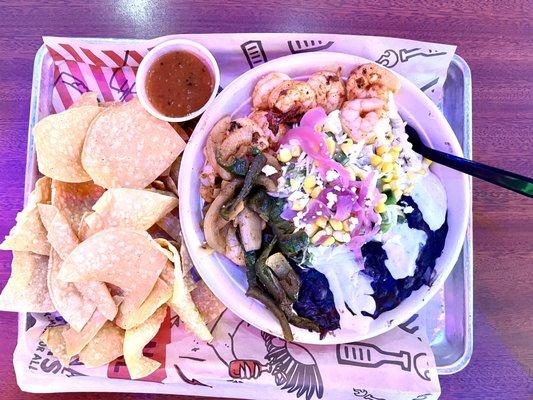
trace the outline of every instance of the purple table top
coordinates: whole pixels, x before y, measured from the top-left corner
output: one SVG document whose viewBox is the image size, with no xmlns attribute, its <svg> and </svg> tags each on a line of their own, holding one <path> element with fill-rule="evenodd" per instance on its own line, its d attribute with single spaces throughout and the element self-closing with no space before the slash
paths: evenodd
<svg viewBox="0 0 533 400">
<path fill-rule="evenodd" d="M 223 7 L 203 0 L 181 2 L 160 0 L 130 2 L 106 0 L 90 2 L 80 0 L 47 2 L 27 0 L 2 0 L 0 6 L 0 236 L 7 234 L 22 203 L 26 141 L 33 58 L 40 45 L 42 35 L 149 38 L 172 33 L 267 31 L 319 32 L 392 36 L 454 44 L 458 45 L 458 52 L 470 65 L 473 77 L 474 159 L 523 174 L 531 174 L 533 137 L 530 132 L 533 125 L 533 8 L 530 1 L 521 1 L 499 5 L 495 2 L 462 1 L 458 3 L 449 2 L 443 9 L 425 2 L 394 1 L 390 6 L 379 6 L 374 2 L 354 2 L 349 5 L 319 3 L 306 5 L 301 2 L 265 2 L 252 0 L 245 5 L 235 0 L 226 0 Z M 442 399 L 525 399 L 532 395 L 533 331 L 531 316 L 533 248 L 530 241 L 533 236 L 533 201 L 474 179 L 474 239 L 475 259 L 474 351 L 471 363 L 459 374 L 441 377 Z M 52 396 L 22 393 L 17 387 L 10 356 L 16 341 L 16 315 L 0 312 L 0 378 L 5 399 L 38 399 Z M 56 399 L 154 399 L 156 395 L 88 394 L 52 395 Z M 9 275 L 10 254 L 0 251 L 0 281 L 3 286 Z"/>
</svg>

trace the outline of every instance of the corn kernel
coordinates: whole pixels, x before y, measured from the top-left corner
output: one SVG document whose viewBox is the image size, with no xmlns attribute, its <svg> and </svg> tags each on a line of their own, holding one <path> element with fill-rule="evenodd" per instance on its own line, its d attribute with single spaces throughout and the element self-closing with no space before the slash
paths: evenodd
<svg viewBox="0 0 533 400">
<path fill-rule="evenodd" d="M 401 189 L 397 189 L 393 191 L 393 196 L 394 194 L 395 199 L 399 199 L 401 198 L 403 193 Z"/>
<path fill-rule="evenodd" d="M 336 231 L 334 232 L 333 233 L 333 238 L 337 241 L 342 243 L 346 243 L 350 241 L 351 237 L 350 237 L 349 233 L 341 231 Z"/>
<path fill-rule="evenodd" d="M 318 186 L 315 186 L 311 192 L 310 194 L 311 198 L 316 199 L 320 194 L 322 190 L 323 189 Z"/>
<path fill-rule="evenodd" d="M 392 175 L 390 174 L 385 175 L 382 179 L 382 181 L 386 183 L 390 183 L 393 179 Z"/>
<path fill-rule="evenodd" d="M 335 242 L 335 241 L 334 237 L 331 236 L 327 238 L 322 244 L 322 246 L 324 246 L 328 247 L 334 244 Z"/>
<path fill-rule="evenodd" d="M 305 231 L 308 236 L 311 237 L 320 229 L 318 225 L 315 223 L 311 223 L 313 224 L 307 224 L 305 228 Z"/>
<path fill-rule="evenodd" d="M 350 139 L 351 143 L 346 142 L 340 145 L 341 150 L 347 155 L 353 153 L 356 147 L 353 143 Z"/>
<path fill-rule="evenodd" d="M 432 164 L 433 161 L 429 159 L 425 158 L 424 157 L 423 161 L 427 166 L 428 164 L 428 166 Z"/>
<path fill-rule="evenodd" d="M 324 217 L 319 217 L 315 222 L 315 224 L 321 228 L 325 228 L 327 224 L 327 219 Z"/>
<path fill-rule="evenodd" d="M 309 190 L 309 194 L 312 190 L 316 185 L 316 180 L 315 176 L 311 175 L 307 175 L 309 176 L 306 176 L 303 182 L 303 186 L 306 191 Z"/>
<path fill-rule="evenodd" d="M 396 181 L 391 181 L 390 186 L 393 191 L 399 188 L 398 187 L 398 186 Z"/>
<path fill-rule="evenodd" d="M 384 154 L 389 152 L 390 151 L 390 147 L 386 145 L 381 145 L 383 146 L 379 146 L 376 150 L 376 154 L 380 156 L 384 155 Z"/>
<path fill-rule="evenodd" d="M 380 196 L 379 201 L 379 203 L 385 203 L 387 200 L 388 196 L 385 194 L 383 192 Z"/>
<path fill-rule="evenodd" d="M 421 168 L 417 170 L 416 173 L 423 176 L 423 175 L 427 174 L 425 173 L 427 172 L 425 168 Z"/>
<path fill-rule="evenodd" d="M 278 153 L 277 158 L 279 161 L 285 163 L 291 160 L 292 159 L 292 155 L 290 150 L 286 148 L 281 148 Z"/>
<path fill-rule="evenodd" d="M 375 211 L 378 213 L 382 213 L 386 211 L 386 205 L 383 203 L 378 203 L 375 208 Z"/>
<path fill-rule="evenodd" d="M 349 232 L 352 230 L 352 225 L 349 221 L 348 219 L 343 221 L 342 220 L 343 229 L 344 231 Z"/>
<path fill-rule="evenodd" d="M 391 185 L 388 183 L 387 183 L 383 185 L 382 188 L 384 190 L 391 190 Z"/>
<path fill-rule="evenodd" d="M 319 231 L 315 233 L 311 239 L 311 242 L 314 244 L 316 244 L 322 237 L 326 235 L 326 234 L 323 230 L 319 230 Z"/>
<path fill-rule="evenodd" d="M 325 231 L 327 235 L 331 235 L 333 232 L 333 228 L 329 225 L 328 225 L 324 228 L 324 232 Z"/>
<path fill-rule="evenodd" d="M 382 163 L 381 166 L 381 171 L 384 173 L 389 173 L 393 171 L 393 164 L 390 162 L 386 162 L 388 163 Z"/>
<path fill-rule="evenodd" d="M 335 153 L 335 142 L 331 137 L 327 137 L 329 138 L 326 138 L 326 143 L 328 150 L 329 154 L 332 155 Z"/>
<path fill-rule="evenodd" d="M 400 175 L 402 171 L 400 165 L 396 163 L 393 163 L 393 170 L 395 175 L 398 176 Z"/>
<path fill-rule="evenodd" d="M 382 155 L 382 161 L 385 163 L 391 163 L 393 160 L 393 158 L 391 154 L 387 153 L 386 153 Z"/>
<path fill-rule="evenodd" d="M 341 231 L 343 228 L 342 222 L 334 219 L 330 219 L 329 222 L 329 223 L 334 230 L 337 231 Z"/>
<path fill-rule="evenodd" d="M 382 162 L 382 158 L 378 155 L 372 155 L 371 159 L 370 160 L 372 166 L 376 167 Z"/>
<path fill-rule="evenodd" d="M 301 154 L 301 147 L 298 145 L 293 145 L 291 149 L 291 153 L 292 157 L 299 157 Z"/>
<path fill-rule="evenodd" d="M 356 180 L 357 176 L 357 174 L 353 167 L 351 166 L 347 166 L 346 168 L 350 176 L 350 180 Z"/>
<path fill-rule="evenodd" d="M 291 209 L 295 211 L 300 211 L 304 210 L 309 200 L 308 198 L 304 197 L 293 202 L 291 206 Z"/>
</svg>

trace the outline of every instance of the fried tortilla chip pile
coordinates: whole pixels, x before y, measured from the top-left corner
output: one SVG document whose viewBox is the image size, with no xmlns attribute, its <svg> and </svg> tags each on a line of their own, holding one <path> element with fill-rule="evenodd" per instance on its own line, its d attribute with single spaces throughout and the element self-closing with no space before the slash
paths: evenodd
<svg viewBox="0 0 533 400">
<path fill-rule="evenodd" d="M 67 324 L 47 328 L 41 338 L 65 367 L 75 355 L 88 367 L 102 366 L 123 355 L 132 380 L 151 375 L 161 364 L 143 355 L 143 349 L 158 332 L 170 307 L 189 330 L 207 342 L 213 338 L 207 326 L 225 309 L 203 282 L 196 281 L 191 273 L 192 264 L 181 239 L 177 208 L 178 204 L 176 183 L 179 164 L 178 158 L 186 143 L 169 124 L 153 117 L 144 110 L 137 99 L 124 103 L 99 105 L 95 93 L 85 93 L 69 110 L 42 119 L 34 128 L 38 167 L 43 177 L 38 179 L 24 209 L 16 216 L 16 224 L 2 243 L 0 249 L 13 251 L 12 275 L 0 295 L 0 310 L 20 312 L 58 312 Z"/>
</svg>

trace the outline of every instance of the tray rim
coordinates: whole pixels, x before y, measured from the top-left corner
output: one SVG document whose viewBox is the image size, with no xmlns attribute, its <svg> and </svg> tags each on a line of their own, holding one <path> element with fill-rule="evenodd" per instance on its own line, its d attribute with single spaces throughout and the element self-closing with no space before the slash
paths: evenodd
<svg viewBox="0 0 533 400">
<path fill-rule="evenodd" d="M 465 301 L 465 344 L 464 351 L 461 357 L 451 364 L 437 368 L 439 375 L 449 375 L 454 374 L 464 369 L 469 363 L 471 359 L 473 351 L 473 244 L 473 205 L 472 178 L 469 176 L 470 192 L 470 214 L 465 241 L 463 245 L 464 284 L 466 292 Z M 464 79 L 463 95 L 464 99 L 463 129 L 464 137 L 462 146 L 465 158 L 472 159 L 472 79 L 469 64 L 460 56 L 455 53 L 452 59 L 452 63 L 456 63 L 461 69 Z"/>
<path fill-rule="evenodd" d="M 466 367 L 470 361 L 473 350 L 473 249 L 472 242 L 473 238 L 472 231 L 472 200 L 469 207 L 470 214 L 465 241 L 463 245 L 463 261 L 464 285 L 466 293 L 465 300 L 465 323 L 464 352 L 456 361 L 444 366 L 437 367 L 438 375 L 449 375 L 457 373 Z M 30 192 L 33 188 L 33 182 L 27 171 L 34 161 L 34 156 L 32 152 L 33 145 L 32 128 L 37 121 L 39 100 L 41 95 L 40 86 L 42 77 L 41 72 L 44 59 L 48 51 L 45 44 L 42 44 L 36 53 L 33 65 L 33 74 L 31 96 L 28 124 L 28 133 L 26 151 L 26 170 L 24 188 L 24 206 Z M 464 78 L 463 96 L 464 100 L 463 125 L 464 136 L 462 146 L 465 158 L 472 159 L 472 103 L 471 70 L 466 61 L 455 53 L 450 63 L 455 63 L 460 69 Z M 137 43 L 146 41 L 146 39 L 108 38 L 85 38 L 78 38 L 84 40 L 114 43 L 118 42 Z M 25 342 L 20 340 L 25 330 L 24 328 L 26 313 L 19 313 L 18 322 L 18 344 Z M 472 199 L 472 181 L 470 177 L 470 195 Z M 180 35 L 167 35 L 171 37 Z"/>
</svg>

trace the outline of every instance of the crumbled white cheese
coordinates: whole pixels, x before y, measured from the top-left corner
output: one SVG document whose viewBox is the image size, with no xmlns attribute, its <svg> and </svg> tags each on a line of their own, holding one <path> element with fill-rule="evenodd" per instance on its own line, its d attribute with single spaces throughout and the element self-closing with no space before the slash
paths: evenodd
<svg viewBox="0 0 533 400">
<path fill-rule="evenodd" d="M 300 191 L 296 191 L 292 193 L 291 193 L 288 198 L 289 201 L 294 202 L 301 199 L 305 198 L 309 198 L 307 194 Z"/>
<path fill-rule="evenodd" d="M 335 204 L 337 201 L 337 196 L 335 193 L 329 192 L 328 194 L 327 192 L 326 198 L 328 202 L 327 201 L 327 206 L 328 208 L 332 208 Z"/>
<path fill-rule="evenodd" d="M 332 182 L 333 181 L 339 177 L 339 173 L 336 171 L 332 169 L 331 169 L 326 172 L 326 179 L 328 182 Z"/>
<path fill-rule="evenodd" d="M 266 176 L 270 176 L 276 173 L 278 171 L 273 166 L 269 165 L 265 165 L 262 169 L 262 171 Z"/>
</svg>

